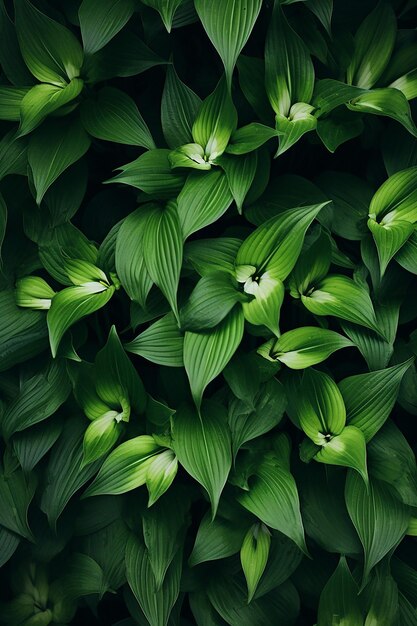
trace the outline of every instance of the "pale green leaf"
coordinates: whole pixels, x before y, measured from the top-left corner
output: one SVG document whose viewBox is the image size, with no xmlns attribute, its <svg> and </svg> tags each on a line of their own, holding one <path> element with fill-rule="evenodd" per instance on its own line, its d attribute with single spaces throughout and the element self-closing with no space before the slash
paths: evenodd
<svg viewBox="0 0 417 626">
<path fill-rule="evenodd" d="M 104 462 L 98 474 L 94 480 L 84 493 L 82 497 L 88 497 L 106 494 L 113 495 L 118 495 L 126 492 L 145 484 L 146 480 L 146 476 L 148 468 L 154 457 L 161 449 L 152 437 L 147 435 L 143 435 L 124 442 L 111 452 Z"/>
<path fill-rule="evenodd" d="M 414 225 L 406 221 L 396 220 L 386 223 L 379 223 L 373 219 L 368 219 L 368 227 L 371 232 L 377 248 L 380 267 L 380 276 L 382 278 L 390 261 L 401 248 L 414 232 Z"/>
<path fill-rule="evenodd" d="M 375 89 L 357 97 L 349 102 L 347 106 L 350 110 L 389 117 L 397 121 L 405 127 L 413 136 L 417 137 L 417 129 L 413 121 L 409 104 L 403 93 L 397 89 L 391 88 L 385 88 L 383 89 Z"/>
<path fill-rule="evenodd" d="M 271 358 L 277 359 L 292 369 L 303 369 L 319 363 L 325 360 L 337 350 L 347 347 L 351 347 L 353 344 L 350 340 L 336 332 L 317 327 L 300 327 L 282 334 L 272 347 L 270 353 Z"/>
<path fill-rule="evenodd" d="M 243 571 L 246 579 L 248 590 L 248 604 L 253 598 L 260 580 L 267 564 L 269 554 L 271 539 L 270 531 L 262 524 L 256 524 L 249 529 L 243 541 L 240 553 L 240 557 Z"/>
<path fill-rule="evenodd" d="M 324 444 L 320 451 L 314 457 L 316 461 L 330 465 L 337 465 L 352 468 L 358 472 L 366 483 L 368 483 L 368 476 L 366 460 L 366 444 L 364 435 L 361 430 L 353 426 L 346 426 L 343 431 Z"/>
<path fill-rule="evenodd" d="M 113 286 L 107 287 L 99 283 L 86 283 L 88 284 L 78 286 L 70 287 L 61 291 L 54 297 L 50 308 L 47 317 L 51 350 L 53 356 L 55 357 L 61 340 L 65 333 L 71 326 L 84 317 L 102 308 L 110 299 L 115 291 Z"/>
</svg>

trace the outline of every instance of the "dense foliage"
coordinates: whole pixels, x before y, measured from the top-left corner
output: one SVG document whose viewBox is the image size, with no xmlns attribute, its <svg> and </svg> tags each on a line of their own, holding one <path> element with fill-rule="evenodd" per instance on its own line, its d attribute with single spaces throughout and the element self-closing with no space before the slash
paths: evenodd
<svg viewBox="0 0 417 626">
<path fill-rule="evenodd" d="M 35 0 L 0 0 L 0 427 L 0 625 L 9 626 L 80 624 L 122 626 L 412 626 L 417 624 L 417 482 L 414 422 L 417 411 L 417 279 L 417 129 L 413 120 L 413 99 L 417 97 L 417 0 Z"/>
</svg>

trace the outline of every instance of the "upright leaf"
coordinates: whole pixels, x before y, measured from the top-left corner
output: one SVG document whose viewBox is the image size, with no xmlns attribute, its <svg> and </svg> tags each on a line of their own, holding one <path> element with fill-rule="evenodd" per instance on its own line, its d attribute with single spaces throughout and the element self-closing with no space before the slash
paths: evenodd
<svg viewBox="0 0 417 626">
<path fill-rule="evenodd" d="M 318 617 L 317 626 L 332 626 L 336 623 L 352 626 L 364 626 L 364 621 L 361 606 L 358 596 L 358 587 L 351 573 L 345 557 L 341 556 L 337 567 L 321 593 L 318 611 Z"/>
<path fill-rule="evenodd" d="M 85 53 L 90 55 L 95 53 L 106 45 L 123 27 L 131 17 L 135 9 L 136 4 L 134 0 L 82 0 L 78 13 Z"/>
<path fill-rule="evenodd" d="M 201 105 L 201 99 L 188 87 L 180 80 L 173 65 L 169 65 L 167 71 L 166 78 L 161 105 L 161 120 L 164 136 L 170 148 L 174 149 L 181 145 L 190 143 L 193 139 L 192 134 L 192 127 L 198 111 Z"/>
</svg>

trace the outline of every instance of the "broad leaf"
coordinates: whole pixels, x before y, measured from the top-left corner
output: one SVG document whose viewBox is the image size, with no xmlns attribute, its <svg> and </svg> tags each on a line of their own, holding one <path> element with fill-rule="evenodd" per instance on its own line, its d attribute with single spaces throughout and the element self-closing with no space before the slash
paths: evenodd
<svg viewBox="0 0 417 626">
<path fill-rule="evenodd" d="M 83 56 L 82 49 L 78 41 L 71 31 L 42 13 L 27 0 L 16 0 L 15 5 L 16 30 L 22 54 L 26 64 L 31 72 L 39 81 L 63 86 L 67 81 L 79 76 L 80 70 L 83 63 Z"/>
<path fill-rule="evenodd" d="M 258 160 L 256 151 L 244 156 L 234 156 L 226 154 L 222 155 L 218 160 L 219 164 L 225 171 L 229 186 L 238 209 L 239 213 L 242 213 L 242 209 L 245 198 L 254 180 L 256 173 Z"/>
<path fill-rule="evenodd" d="M 224 0 L 220 5 L 214 0 L 196 0 L 195 5 L 200 19 L 209 37 L 220 56 L 224 65 L 227 79 L 230 88 L 234 66 L 238 57 L 249 37 L 260 11 L 262 4 L 262 0 Z"/>
<path fill-rule="evenodd" d="M 82 497 L 88 497 L 106 494 L 117 495 L 129 491 L 145 484 L 148 468 L 153 458 L 161 449 L 160 447 L 151 436 L 144 435 L 128 440 L 120 445 L 106 458 L 97 476 L 84 493 Z"/>
<path fill-rule="evenodd" d="M 357 472 L 349 471 L 346 482 L 345 498 L 349 514 L 360 538 L 364 551 L 364 565 L 362 583 L 362 588 L 366 585 L 372 568 L 393 548 L 399 543 L 405 534 L 410 517 L 409 509 L 396 499 L 387 485 L 376 480 L 370 481 L 367 488 Z"/>
<path fill-rule="evenodd" d="M 53 356 L 55 357 L 60 343 L 65 333 L 71 326 L 84 317 L 102 308 L 110 299 L 114 292 L 115 287 L 93 282 L 78 286 L 70 287 L 61 291 L 54 297 L 50 308 L 47 317 L 51 350 Z"/>
<path fill-rule="evenodd" d="M 144 261 L 152 281 L 159 287 L 167 299 L 179 323 L 179 318 L 177 302 L 177 292 L 182 264 L 183 250 L 183 238 L 176 202 L 168 202 L 164 210 L 152 213 L 146 222 L 142 240 Z"/>
<path fill-rule="evenodd" d="M 346 378 L 338 384 L 346 406 L 348 425 L 358 427 L 364 434 L 366 441 L 370 441 L 387 420 L 396 401 L 403 376 L 414 361 L 411 359 L 398 365 L 379 371 L 356 375 Z"/>
<path fill-rule="evenodd" d="M 165 138 L 170 148 L 174 148 L 192 142 L 192 127 L 198 111 L 201 105 L 201 99 L 188 87 L 180 80 L 173 65 L 170 65 L 167 70 L 166 78 L 161 105 L 161 122 Z"/>
<path fill-rule="evenodd" d="M 169 33 L 171 31 L 174 15 L 178 8 L 185 0 L 142 0 L 145 4 L 153 8 L 159 12 L 165 27 Z"/>
<path fill-rule="evenodd" d="M 351 626 L 363 626 L 364 622 L 360 602 L 358 596 L 358 587 L 354 579 L 344 556 L 341 556 L 337 567 L 321 593 L 318 614 L 317 626 L 334 626 L 335 623 L 344 624 Z"/>
<path fill-rule="evenodd" d="M 283 363 L 292 369 L 303 369 L 319 363 L 325 360 L 337 350 L 347 347 L 351 347 L 353 344 L 350 340 L 335 332 L 323 328 L 315 327 L 302 327 L 284 333 L 280 337 L 272 346 L 269 353 L 270 358 L 275 359 Z"/>
<path fill-rule="evenodd" d="M 82 0 L 78 14 L 85 53 L 90 55 L 95 53 L 106 45 L 124 26 L 133 14 L 136 5 L 135 0 Z"/>
<path fill-rule="evenodd" d="M 125 349 L 129 352 L 142 356 L 152 362 L 162 365 L 173 367 L 184 367 L 183 355 L 184 337 L 180 330 L 173 314 L 170 313 L 165 316 L 151 325 L 130 342 L 125 345 Z"/>
<path fill-rule="evenodd" d="M 94 137 L 105 140 L 123 144 L 140 146 L 152 150 L 155 146 L 152 136 L 133 99 L 122 91 L 113 87 L 105 87 L 99 91 L 95 99 L 88 99 L 83 102 L 81 109 L 81 120 L 86 131 Z"/>
<path fill-rule="evenodd" d="M 225 411 L 217 404 L 209 402 L 203 405 L 199 415 L 195 410 L 185 406 L 179 409 L 173 419 L 173 447 L 180 463 L 190 475 L 204 487 L 209 495 L 212 509 L 212 520 L 216 515 L 220 496 L 227 480 L 232 463 L 231 436 Z"/>
<path fill-rule="evenodd" d="M 406 98 L 402 92 L 396 89 L 389 88 L 383 89 L 376 89 L 357 97 L 348 104 L 348 108 L 353 111 L 362 112 L 389 117 L 397 121 L 405 127 L 413 136 L 417 136 L 417 129 L 412 118 L 410 107 Z"/>
<path fill-rule="evenodd" d="M 193 173 L 189 175 L 184 186 L 177 199 L 178 205 L 178 213 L 184 238 L 185 240 L 193 233 L 211 224 L 220 218 L 227 210 L 232 203 L 233 197 L 230 191 L 226 175 L 222 171 L 218 170 L 201 175 L 200 173 Z"/>
<path fill-rule="evenodd" d="M 223 320 L 220 324 L 209 331 L 198 333 L 186 331 L 184 339 L 184 364 L 189 380 L 193 398 L 198 409 L 201 405 L 203 394 L 208 384 L 221 373 L 237 349 L 242 339 L 244 327 L 244 318 L 241 310 L 237 305 Z"/>
<path fill-rule="evenodd" d="M 32 134 L 29 142 L 28 155 L 28 161 L 32 171 L 34 184 L 36 191 L 36 203 L 40 204 L 47 190 L 64 171 L 86 153 L 90 145 L 90 141 L 82 126 L 76 119 L 64 124 L 60 121 L 50 121 Z"/>
<path fill-rule="evenodd" d="M 342 432 L 323 445 L 321 449 L 314 457 L 316 461 L 330 465 L 338 465 L 352 468 L 358 472 L 366 483 L 368 483 L 368 476 L 366 460 L 366 445 L 365 438 L 361 430 L 353 426 L 346 426 Z"/>
<path fill-rule="evenodd" d="M 269 554 L 271 538 L 270 533 L 266 527 L 262 524 L 256 524 L 250 528 L 244 539 L 240 553 L 240 557 L 248 588 L 248 602 L 251 602 L 266 566 Z"/>
</svg>

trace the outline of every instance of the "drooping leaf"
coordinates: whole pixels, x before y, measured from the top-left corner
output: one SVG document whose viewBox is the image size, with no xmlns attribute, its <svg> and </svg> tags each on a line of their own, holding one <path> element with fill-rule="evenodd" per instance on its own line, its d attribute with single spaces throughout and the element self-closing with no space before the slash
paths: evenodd
<svg viewBox="0 0 417 626">
<path fill-rule="evenodd" d="M 260 11 L 262 4 L 262 0 L 226 0 L 219 5 L 215 0 L 196 0 L 195 5 L 200 19 L 209 37 L 220 56 L 224 65 L 229 86 L 231 85 L 233 70 L 239 55 L 250 35 Z"/>
<path fill-rule="evenodd" d="M 197 407 L 200 407 L 204 391 L 209 383 L 216 378 L 227 364 L 239 346 L 243 335 L 244 322 L 243 311 L 236 305 L 233 310 L 226 316 L 220 324 L 208 331 L 198 333 L 187 331 L 184 337 L 184 365 L 189 379 L 192 395 Z M 206 355 L 210 355 L 209 360 Z"/>
<path fill-rule="evenodd" d="M 100 0 L 82 0 L 78 13 L 85 54 L 89 55 L 94 54 L 105 46 L 124 26 L 133 14 L 136 5 L 134 0 Z"/>
<path fill-rule="evenodd" d="M 102 308 L 110 299 L 114 292 L 114 287 L 105 285 L 98 283 L 91 282 L 78 286 L 70 287 L 61 291 L 54 297 L 50 308 L 47 317 L 51 350 L 53 357 L 55 357 L 60 343 L 66 331 L 75 323 L 84 317 Z"/>
<path fill-rule="evenodd" d="M 162 20 L 167 31 L 171 32 L 172 25 L 174 16 L 177 10 L 184 1 L 185 0 L 142 0 L 145 4 L 153 8 L 159 12 Z"/>
<path fill-rule="evenodd" d="M 375 89 L 357 97 L 348 103 L 348 108 L 353 111 L 363 112 L 376 115 L 387 116 L 397 121 L 405 127 L 413 136 L 417 136 L 417 129 L 413 121 L 408 101 L 402 92 L 396 89 L 390 88 Z"/>
<path fill-rule="evenodd" d="M 220 405 L 208 402 L 202 405 L 200 414 L 188 407 L 184 406 L 177 411 L 173 423 L 173 447 L 180 463 L 190 475 L 204 487 L 209 495 L 212 509 L 212 520 L 216 515 L 220 496 L 226 482 L 232 463 L 231 437 L 226 414 Z"/>
</svg>

